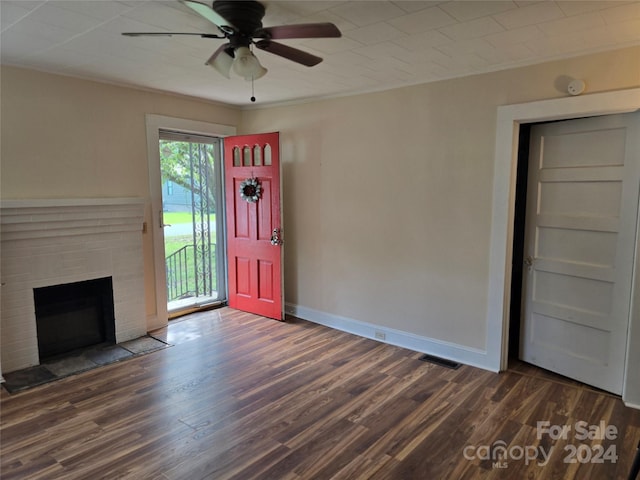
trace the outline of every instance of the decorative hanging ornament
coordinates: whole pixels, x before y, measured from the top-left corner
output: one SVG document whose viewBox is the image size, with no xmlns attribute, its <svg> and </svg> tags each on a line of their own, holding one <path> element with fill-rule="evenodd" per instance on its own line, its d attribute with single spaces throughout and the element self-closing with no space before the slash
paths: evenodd
<svg viewBox="0 0 640 480">
<path fill-rule="evenodd" d="M 262 192 L 262 188 L 257 178 L 249 178 L 242 181 L 240 185 L 239 191 L 241 198 L 247 202 L 252 203 L 256 203 L 260 199 Z"/>
</svg>

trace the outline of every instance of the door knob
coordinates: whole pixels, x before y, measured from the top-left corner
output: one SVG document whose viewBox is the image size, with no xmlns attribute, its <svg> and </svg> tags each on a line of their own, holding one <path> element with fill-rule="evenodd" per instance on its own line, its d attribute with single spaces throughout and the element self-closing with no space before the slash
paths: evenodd
<svg viewBox="0 0 640 480">
<path fill-rule="evenodd" d="M 524 259 L 524 264 L 529 267 L 530 267 L 533 265 L 534 261 L 533 257 L 530 255 Z"/>
<path fill-rule="evenodd" d="M 281 233 L 279 228 L 275 228 L 274 230 L 273 228 L 272 235 L 270 241 L 272 245 L 276 246 L 284 244 L 283 243 L 283 241 L 280 235 L 280 233 Z"/>
</svg>

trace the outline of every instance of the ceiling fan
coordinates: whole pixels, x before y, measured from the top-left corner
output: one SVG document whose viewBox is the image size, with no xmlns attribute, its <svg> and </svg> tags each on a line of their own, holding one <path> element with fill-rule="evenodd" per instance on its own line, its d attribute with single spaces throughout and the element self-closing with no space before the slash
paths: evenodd
<svg viewBox="0 0 640 480">
<path fill-rule="evenodd" d="M 255 80 L 265 75 L 267 71 L 260 63 L 251 50 L 252 46 L 309 67 L 316 65 L 321 62 L 323 58 L 272 40 L 303 38 L 318 38 L 341 37 L 341 31 L 332 23 L 315 23 L 262 27 L 262 20 L 265 14 L 265 6 L 256 0 L 243 1 L 235 0 L 214 0 L 211 6 L 192 0 L 179 0 L 184 4 L 216 26 L 220 34 L 177 32 L 128 32 L 122 34 L 133 37 L 140 36 L 159 36 L 190 35 L 205 38 L 227 39 L 228 42 L 220 46 L 205 63 L 229 79 L 231 70 L 246 80 Z"/>
</svg>

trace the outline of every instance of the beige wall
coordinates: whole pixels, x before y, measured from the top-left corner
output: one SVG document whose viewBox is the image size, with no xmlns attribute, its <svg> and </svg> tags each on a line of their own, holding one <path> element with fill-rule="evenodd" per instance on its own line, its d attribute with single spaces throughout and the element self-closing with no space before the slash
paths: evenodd
<svg viewBox="0 0 640 480">
<path fill-rule="evenodd" d="M 242 132 L 280 131 L 284 174 L 284 209 L 286 245 L 285 288 L 287 302 L 337 316 L 371 323 L 467 347 L 485 349 L 489 252 L 496 115 L 497 106 L 567 96 L 563 91 L 570 77 L 584 79 L 589 93 L 640 86 L 640 49 L 633 48 L 512 70 L 370 94 L 292 106 L 244 111 L 240 128 Z"/>
<path fill-rule="evenodd" d="M 126 88 L 10 67 L 1 67 L 1 198 L 16 198 L 140 197 L 149 200 L 148 164 L 145 123 L 145 114 L 151 113 L 236 126 L 240 116 L 238 109 L 219 106 L 196 99 Z M 154 270 L 150 233 L 144 236 L 146 310 L 149 317 L 155 314 Z M 145 219 L 149 222 L 150 209 L 147 205 Z"/>
<path fill-rule="evenodd" d="M 571 76 L 586 80 L 588 93 L 640 86 L 640 49 L 634 48 L 547 64 L 376 93 L 291 106 L 240 111 L 192 99 L 119 87 L 7 67 L 2 67 L 2 198 L 149 196 L 144 114 L 150 113 L 237 126 L 240 133 L 280 131 L 284 178 L 285 262 L 286 302 L 338 317 L 363 321 L 435 340 L 482 350 L 485 346 L 496 110 L 499 105 L 566 96 L 560 90 Z M 147 315 L 155 312 L 151 238 L 145 235 L 145 279 Z"/>
</svg>

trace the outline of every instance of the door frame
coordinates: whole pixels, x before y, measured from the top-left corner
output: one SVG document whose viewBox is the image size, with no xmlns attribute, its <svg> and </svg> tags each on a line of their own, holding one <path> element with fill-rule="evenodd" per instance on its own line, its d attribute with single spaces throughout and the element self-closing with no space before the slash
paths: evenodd
<svg viewBox="0 0 640 480">
<path fill-rule="evenodd" d="M 496 371 L 506 370 L 508 363 L 509 333 L 509 318 L 512 272 L 513 238 L 519 134 L 521 124 L 632 112 L 640 109 L 640 88 L 631 89 L 503 106 L 497 108 L 491 235 L 490 243 L 486 351 L 488 367 Z M 625 366 L 640 364 L 640 254 L 640 239 L 636 233 L 636 256 L 632 283 L 633 287 L 626 362 Z M 629 369 L 625 368 L 623 399 L 627 405 L 640 407 L 640 381 L 627 374 Z"/>
<path fill-rule="evenodd" d="M 145 114 L 145 121 L 146 127 L 149 187 L 150 196 L 146 206 L 145 216 L 148 225 L 147 233 L 151 233 L 154 286 L 156 310 L 155 315 L 150 315 L 147 319 L 148 331 L 166 326 L 168 322 L 168 317 L 166 283 L 166 269 L 164 255 L 164 235 L 160 232 L 162 228 L 160 214 L 162 207 L 161 170 L 159 150 L 160 130 L 170 130 L 197 135 L 212 136 L 221 138 L 236 134 L 236 127 L 232 126 L 185 119 L 153 114 Z"/>
</svg>

